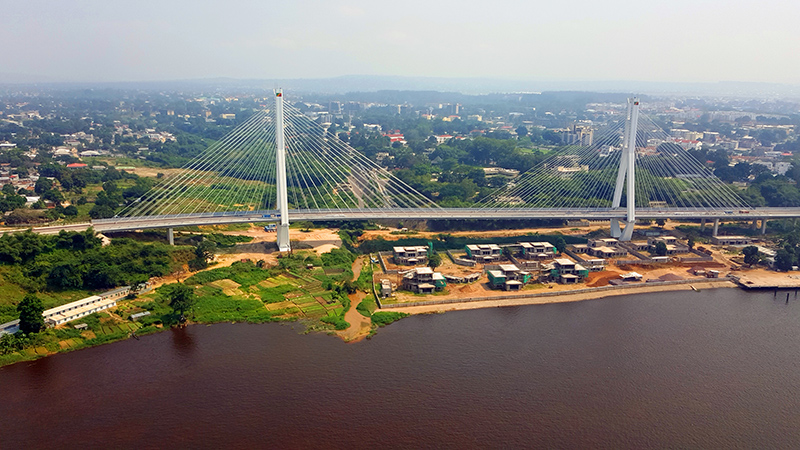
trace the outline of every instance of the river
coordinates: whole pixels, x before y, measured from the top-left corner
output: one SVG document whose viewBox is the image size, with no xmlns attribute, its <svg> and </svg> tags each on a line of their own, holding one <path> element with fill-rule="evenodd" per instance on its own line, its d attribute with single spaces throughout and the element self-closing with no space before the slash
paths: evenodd
<svg viewBox="0 0 800 450">
<path fill-rule="evenodd" d="M 785 292 L 746 292 L 736 289 L 714 289 L 695 293 L 685 291 L 618 297 L 582 302 L 464 311 L 409 317 L 379 331 L 373 339 L 350 345 L 326 335 L 302 335 L 296 326 L 234 324 L 200 325 L 0 368 L 0 448 L 74 447 L 145 448 L 174 446 L 206 448 L 258 446 L 280 448 L 448 447 L 682 447 L 799 448 L 800 440 L 800 300 L 792 290 L 787 304 Z"/>
</svg>

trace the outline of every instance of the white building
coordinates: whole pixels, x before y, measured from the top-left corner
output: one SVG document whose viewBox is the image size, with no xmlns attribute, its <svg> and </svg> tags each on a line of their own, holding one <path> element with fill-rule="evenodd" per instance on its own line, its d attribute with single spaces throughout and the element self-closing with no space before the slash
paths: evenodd
<svg viewBox="0 0 800 450">
<path fill-rule="evenodd" d="M 53 326 L 57 326 L 100 311 L 110 308 L 115 307 L 117 303 L 115 299 L 104 299 L 99 296 L 92 296 L 74 302 L 44 311 L 43 315 L 46 324 Z"/>
</svg>

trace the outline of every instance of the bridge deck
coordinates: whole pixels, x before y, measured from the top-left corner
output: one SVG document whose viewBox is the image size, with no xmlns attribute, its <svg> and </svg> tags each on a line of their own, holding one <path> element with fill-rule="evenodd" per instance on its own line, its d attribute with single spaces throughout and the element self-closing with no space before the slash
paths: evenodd
<svg viewBox="0 0 800 450">
<path fill-rule="evenodd" d="M 537 209 L 509 208 L 489 209 L 467 208 L 427 208 L 423 209 L 392 209 L 386 210 L 364 209 L 338 210 L 289 210 L 290 221 L 372 220 L 388 219 L 393 220 L 423 219 L 434 220 L 515 220 L 556 219 L 575 220 L 584 219 L 597 220 L 624 219 L 626 211 L 622 208 L 593 209 Z M 44 227 L 36 227 L 34 231 L 47 234 L 56 233 L 62 230 L 73 231 L 83 230 L 91 226 L 98 231 L 120 231 L 188 226 L 279 221 L 277 210 L 224 213 L 205 213 L 181 215 L 102 219 L 89 223 Z M 648 219 L 722 219 L 733 220 L 793 218 L 800 217 L 800 208 L 756 208 L 745 210 L 714 210 L 637 208 L 637 218 Z"/>
</svg>

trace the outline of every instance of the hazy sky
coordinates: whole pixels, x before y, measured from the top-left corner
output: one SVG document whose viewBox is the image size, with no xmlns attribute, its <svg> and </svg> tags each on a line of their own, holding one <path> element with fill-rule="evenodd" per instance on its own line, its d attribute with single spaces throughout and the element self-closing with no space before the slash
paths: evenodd
<svg viewBox="0 0 800 450">
<path fill-rule="evenodd" d="M 259 0 L 255 1 L 89 0 L 5 0 L 0 3 L 0 72 L 26 74 L 69 81 L 126 81 L 186 79 L 217 77 L 254 78 L 318 78 L 351 74 L 447 77 L 480 77 L 535 80 L 744 81 L 800 83 L 800 2 L 795 0 L 659 0 L 437 1 L 433 0 L 365 1 Z"/>
</svg>

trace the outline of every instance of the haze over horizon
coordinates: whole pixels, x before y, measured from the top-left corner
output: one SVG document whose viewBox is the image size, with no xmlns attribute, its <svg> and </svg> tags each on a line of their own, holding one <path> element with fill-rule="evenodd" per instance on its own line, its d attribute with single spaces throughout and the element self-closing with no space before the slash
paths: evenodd
<svg viewBox="0 0 800 450">
<path fill-rule="evenodd" d="M 0 13 L 5 19 L 0 38 L 11 45 L 4 47 L 4 74 L 35 80 L 74 82 L 103 82 L 185 80 L 225 77 L 240 79 L 321 79 L 348 75 L 450 78 L 487 78 L 503 80 L 576 83 L 633 80 L 649 83 L 713 83 L 723 81 L 800 84 L 800 30 L 794 22 L 800 15 L 800 3 L 744 0 L 732 4 L 721 0 L 655 2 L 647 4 L 625 0 L 601 2 L 578 0 L 567 8 L 559 4 L 521 4 L 504 0 L 489 3 L 472 0 L 449 2 L 328 2 L 305 0 L 268 5 L 254 0 L 244 0 L 224 4 L 203 0 L 195 2 L 161 2 L 143 0 L 128 4 L 95 0 L 31 1 L 0 4 Z"/>
</svg>

